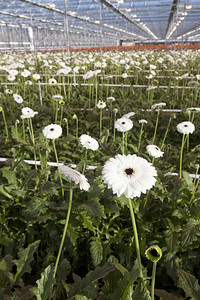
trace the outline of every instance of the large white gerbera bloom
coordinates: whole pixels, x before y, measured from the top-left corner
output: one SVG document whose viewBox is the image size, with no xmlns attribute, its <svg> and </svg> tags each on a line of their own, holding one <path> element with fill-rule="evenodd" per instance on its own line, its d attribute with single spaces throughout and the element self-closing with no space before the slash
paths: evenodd
<svg viewBox="0 0 200 300">
<path fill-rule="evenodd" d="M 115 125 L 115 127 L 118 131 L 123 132 L 129 131 L 133 126 L 133 124 L 132 120 L 128 119 L 130 118 L 123 117 L 121 118 L 116 120 Z"/>
<path fill-rule="evenodd" d="M 123 194 L 128 198 L 140 197 L 141 193 L 145 193 L 155 185 L 156 179 L 153 177 L 158 175 L 154 167 L 146 160 L 136 155 L 122 155 L 118 154 L 114 158 L 110 158 L 105 164 L 102 171 L 103 177 L 103 181 L 108 184 L 108 188 L 112 188 L 114 194 L 117 194 L 118 198 Z"/>
<path fill-rule="evenodd" d="M 146 148 L 149 155 L 155 157 L 155 158 L 162 157 L 164 153 L 165 152 L 162 152 L 158 146 L 154 145 L 148 145 Z"/>
<path fill-rule="evenodd" d="M 177 129 L 178 131 L 179 132 L 183 134 L 190 134 L 190 133 L 192 134 L 194 132 L 195 128 L 194 124 L 188 121 L 184 121 L 186 122 L 182 122 L 177 125 Z"/>
<path fill-rule="evenodd" d="M 90 187 L 90 185 L 87 180 L 87 179 L 84 175 L 77 171 L 70 168 L 71 167 L 65 166 L 59 166 L 59 170 L 61 174 L 62 174 L 71 180 L 75 182 L 75 184 L 79 184 L 80 185 L 80 189 L 83 190 L 87 191 Z"/>
<path fill-rule="evenodd" d="M 22 115 L 19 117 L 22 119 L 31 118 L 35 116 L 35 114 L 38 114 L 38 112 L 33 111 L 31 108 L 27 107 L 26 107 L 22 109 Z"/>
<path fill-rule="evenodd" d="M 51 139 L 55 139 L 61 136 L 62 132 L 62 127 L 60 125 L 56 124 L 49 124 L 51 125 L 47 125 L 43 130 L 43 134 L 46 138 Z"/>
<path fill-rule="evenodd" d="M 90 136 L 86 134 L 82 134 L 79 139 L 80 139 L 80 141 L 83 147 L 87 149 L 92 149 L 90 150 L 96 151 L 98 149 L 99 145 L 97 141 L 93 138 Z"/>
</svg>

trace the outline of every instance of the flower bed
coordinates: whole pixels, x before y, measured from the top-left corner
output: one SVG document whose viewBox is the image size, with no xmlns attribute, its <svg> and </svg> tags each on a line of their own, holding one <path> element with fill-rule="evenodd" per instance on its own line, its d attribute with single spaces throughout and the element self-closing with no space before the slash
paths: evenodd
<svg viewBox="0 0 200 300">
<path fill-rule="evenodd" d="M 200 110 L 199 106 L 200 52 L 188 50 L 181 55 L 175 51 L 166 51 L 109 52 L 97 53 L 73 52 L 69 58 L 66 53 L 8 54 L 2 55 L 0 66 L 0 118 L 2 146 L 0 150 L 1 172 L 0 194 L 1 198 L 1 231 L 0 294 L 3 299 L 74 299 L 78 300 L 97 299 L 154 299 L 154 294 L 157 299 L 198 299 L 200 288 L 197 282 L 200 273 L 199 260 L 200 211 L 199 168 L 200 151 L 199 134 Z"/>
</svg>

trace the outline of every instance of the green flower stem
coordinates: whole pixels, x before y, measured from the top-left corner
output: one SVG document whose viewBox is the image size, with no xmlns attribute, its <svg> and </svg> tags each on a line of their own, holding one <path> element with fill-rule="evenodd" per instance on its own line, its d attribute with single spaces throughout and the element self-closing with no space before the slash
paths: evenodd
<svg viewBox="0 0 200 300">
<path fill-rule="evenodd" d="M 122 132 L 122 154 L 124 154 L 124 132 Z"/>
<path fill-rule="evenodd" d="M 55 265 L 54 272 L 54 276 L 53 274 L 54 278 L 55 278 L 59 262 L 62 250 L 64 243 L 64 242 L 66 235 L 68 225 L 71 211 L 72 203 L 73 189 L 70 184 L 70 186 L 69 203 L 67 215 L 64 228 L 62 237 L 58 253 Z"/>
<path fill-rule="evenodd" d="M 86 169 L 87 155 L 87 148 L 85 151 L 85 155 L 83 169 L 82 173 L 84 176 L 85 169 Z"/>
<path fill-rule="evenodd" d="M 15 125 L 16 135 L 17 141 L 19 137 L 18 134 L 18 122 L 16 120 Z"/>
<path fill-rule="evenodd" d="M 140 250 L 138 237 L 136 223 L 133 209 L 132 202 L 130 198 L 128 198 L 130 214 L 131 214 L 132 223 L 133 227 L 135 242 L 136 249 L 138 262 L 139 268 L 139 273 L 141 278 L 143 278 L 142 267 L 140 254 Z"/>
<path fill-rule="evenodd" d="M 56 159 L 57 165 L 59 168 L 59 164 L 56 148 L 55 143 L 55 139 L 53 139 L 52 142 L 53 142 L 53 146 Z M 64 197 L 64 192 L 62 179 L 61 174 L 59 170 L 58 168 L 58 171 L 61 185 L 62 193 L 63 199 Z"/>
<path fill-rule="evenodd" d="M 95 98 L 95 108 L 97 104 L 98 92 L 98 87 L 97 76 L 95 76 L 95 93 L 96 91 L 95 95 L 96 93 Z"/>
<path fill-rule="evenodd" d="M 112 104 L 112 99 L 110 102 L 110 124 L 112 127 L 112 117 L 113 113 Z"/>
<path fill-rule="evenodd" d="M 64 93 L 65 98 L 67 98 L 66 90 L 65 83 L 65 76 L 62 76 L 62 81 L 63 85 Z"/>
<path fill-rule="evenodd" d="M 127 139 L 128 135 L 128 132 L 126 132 L 125 135 L 125 146 L 127 150 L 128 137 Z"/>
<path fill-rule="evenodd" d="M 23 137 L 23 138 L 25 142 L 25 125 L 24 120 L 23 118 L 22 123 Z"/>
<path fill-rule="evenodd" d="M 190 206 L 193 201 L 196 189 L 197 189 L 199 183 L 200 177 L 197 179 L 197 177 L 199 169 L 199 164 L 196 169 L 195 177 L 193 183 L 192 195 L 189 203 Z"/>
<path fill-rule="evenodd" d="M 76 118 L 76 139 L 78 139 L 78 118 Z"/>
<path fill-rule="evenodd" d="M 69 131 L 69 127 L 68 120 L 66 120 L 66 125 L 67 135 L 68 137 Z"/>
<path fill-rule="evenodd" d="M 3 108 L 2 109 L 2 114 L 5 126 L 6 136 L 6 140 L 9 140 L 9 137 L 7 124 L 5 114 Z"/>
<path fill-rule="evenodd" d="M 56 101 L 55 106 L 55 123 L 57 123 L 58 111 L 58 101 Z"/>
<path fill-rule="evenodd" d="M 180 156 L 180 166 L 179 177 L 181 180 L 182 176 L 182 164 L 183 156 L 183 152 L 184 144 L 185 136 L 183 133 L 182 142 Z"/>
<path fill-rule="evenodd" d="M 158 110 L 157 115 L 156 123 L 155 127 L 154 134 L 152 142 L 152 144 L 154 144 L 156 136 L 158 124 L 160 112 L 160 110 Z"/>
<path fill-rule="evenodd" d="M 33 145 L 34 158 L 35 162 L 35 169 L 37 169 L 37 160 L 35 146 L 35 141 L 33 127 L 32 123 L 32 119 L 30 118 L 28 118 L 28 125 L 29 129 L 30 137 L 32 141 Z"/>
<path fill-rule="evenodd" d="M 157 262 L 153 262 L 152 278 L 151 287 L 151 299 L 154 300 L 154 292 L 155 282 L 156 270 Z"/>
<path fill-rule="evenodd" d="M 168 132 L 172 117 L 169 118 L 171 119 L 169 119 L 167 127 L 165 133 L 163 140 L 160 148 L 161 151 L 163 147 L 167 136 Z"/>
<path fill-rule="evenodd" d="M 62 124 L 63 114 L 63 106 L 61 106 L 61 110 L 60 121 L 60 126 Z"/>
<path fill-rule="evenodd" d="M 114 114 L 114 120 L 113 133 L 113 140 L 115 143 L 115 135 L 116 131 L 115 127 L 116 117 L 116 111 Z"/>
<path fill-rule="evenodd" d="M 144 123 L 141 124 L 139 139 L 138 144 L 138 150 L 137 148 L 138 153 L 139 153 L 141 142 L 141 140 L 143 132 Z"/>
<path fill-rule="evenodd" d="M 103 110 L 101 107 L 100 112 L 100 137 L 101 139 L 102 131 L 102 110 Z"/>
</svg>

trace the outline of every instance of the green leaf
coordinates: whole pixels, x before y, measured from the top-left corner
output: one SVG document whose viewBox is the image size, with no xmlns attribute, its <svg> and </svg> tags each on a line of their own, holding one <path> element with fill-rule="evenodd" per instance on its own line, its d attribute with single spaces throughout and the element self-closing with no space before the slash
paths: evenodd
<svg viewBox="0 0 200 300">
<path fill-rule="evenodd" d="M 180 297 L 182 298 L 179 298 L 172 294 L 167 292 L 164 290 L 155 289 L 155 295 L 159 296 L 160 297 L 164 300 L 184 300 L 184 298 Z"/>
<path fill-rule="evenodd" d="M 197 241 L 198 236 L 200 235 L 200 220 L 190 219 L 189 219 L 187 223 L 184 225 L 183 230 L 181 236 L 182 247 L 188 246 L 190 244 L 195 241 Z"/>
<path fill-rule="evenodd" d="M 101 278 L 103 278 L 111 272 L 115 270 L 116 270 L 114 266 L 110 264 L 106 263 L 104 266 L 100 267 L 99 266 L 94 269 L 94 270 L 89 272 L 85 278 L 81 279 L 79 276 L 75 275 L 74 274 L 74 279 L 75 283 L 70 286 L 71 287 L 69 292 L 68 299 L 68 300 L 72 298 L 79 293 L 84 290 L 93 282 Z"/>
<path fill-rule="evenodd" d="M 185 292 L 188 297 L 190 297 L 195 300 L 199 300 L 200 298 L 200 287 L 198 283 L 198 280 L 192 275 L 188 273 L 181 269 L 177 269 L 178 279 L 178 287 L 182 288 Z"/>
<path fill-rule="evenodd" d="M 12 196 L 8 193 L 6 192 L 3 185 L 0 185 L 0 193 L 2 193 L 2 194 L 10 199 L 12 199 Z"/>
<path fill-rule="evenodd" d="M 90 250 L 92 258 L 92 259 L 94 266 L 97 266 L 102 261 L 103 257 L 103 248 L 101 242 L 98 238 L 94 238 L 92 242 L 90 244 Z"/>
<path fill-rule="evenodd" d="M 2 281 L 5 287 L 7 283 L 9 285 L 14 283 L 14 277 L 13 273 L 11 273 L 12 268 L 14 264 L 13 264 L 12 260 L 12 256 L 9 254 L 3 258 L 0 263 L 0 284 Z"/>
<path fill-rule="evenodd" d="M 4 168 L 2 174 L 3 174 L 3 178 L 4 177 L 7 179 L 8 183 L 8 184 L 17 185 L 17 179 L 14 171 L 9 169 L 10 168 Z"/>
<path fill-rule="evenodd" d="M 125 272 L 123 279 L 119 282 L 119 294 L 121 295 L 120 299 L 125 300 L 132 299 L 130 295 L 132 295 L 133 291 L 133 285 L 138 278 L 139 276 L 139 269 L 134 267 L 130 272 Z M 144 299 L 146 299 L 145 297 Z"/>
<path fill-rule="evenodd" d="M 48 299 L 51 289 L 52 285 L 53 285 L 55 280 L 53 276 L 54 272 L 54 268 L 53 265 L 49 265 L 44 271 L 41 275 L 41 278 L 36 281 L 37 285 L 38 286 L 31 289 L 31 290 L 33 294 L 37 297 L 37 300 L 44 300 Z"/>
<path fill-rule="evenodd" d="M 103 217 L 103 218 L 105 217 L 104 210 L 104 206 L 99 203 L 99 199 L 97 198 L 89 199 L 81 206 L 87 211 L 88 215 L 96 217 Z"/>
<path fill-rule="evenodd" d="M 151 297 L 149 292 L 146 286 L 145 282 L 142 281 L 141 280 L 134 291 L 132 298 L 134 300 L 151 300 Z"/>
<path fill-rule="evenodd" d="M 19 256 L 19 260 L 14 260 L 13 262 L 16 264 L 17 268 L 17 272 L 15 275 L 15 283 L 20 277 L 24 276 L 22 275 L 27 272 L 30 273 L 31 269 L 30 264 L 34 259 L 33 255 L 37 249 L 39 245 L 40 241 L 35 241 L 34 243 L 30 244 L 27 248 L 23 249 L 20 250 L 18 256 Z"/>
<path fill-rule="evenodd" d="M 191 177 L 188 175 L 190 174 L 185 171 L 183 171 L 183 179 L 187 185 L 190 191 L 194 190 L 193 189 L 193 181 Z"/>
<path fill-rule="evenodd" d="M 91 300 L 86 297 L 87 296 L 81 295 L 76 295 L 75 298 L 75 300 Z"/>
</svg>

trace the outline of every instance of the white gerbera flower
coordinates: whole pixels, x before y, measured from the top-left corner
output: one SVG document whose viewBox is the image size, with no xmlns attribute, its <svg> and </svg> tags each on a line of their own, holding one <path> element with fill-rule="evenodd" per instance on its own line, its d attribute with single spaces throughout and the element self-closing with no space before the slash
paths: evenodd
<svg viewBox="0 0 200 300">
<path fill-rule="evenodd" d="M 33 84 L 32 81 L 28 80 L 25 82 L 25 85 L 27 85 L 31 86 Z"/>
<path fill-rule="evenodd" d="M 149 155 L 155 157 L 155 158 L 162 157 L 164 153 L 165 152 L 162 152 L 158 146 L 154 145 L 148 145 L 146 148 Z"/>
<path fill-rule="evenodd" d="M 10 89 L 6 89 L 5 92 L 7 94 L 11 94 L 9 95 L 13 94 L 13 91 Z"/>
<path fill-rule="evenodd" d="M 118 131 L 123 132 L 129 131 L 133 126 L 133 124 L 132 120 L 128 119 L 130 118 L 123 117 L 121 118 L 116 120 L 115 125 L 115 127 Z"/>
<path fill-rule="evenodd" d="M 23 98 L 19 95 L 17 94 L 13 94 L 13 97 L 16 102 L 20 104 L 23 102 Z"/>
<path fill-rule="evenodd" d="M 111 96 L 109 97 L 105 100 L 110 101 L 112 101 L 110 102 L 115 101 L 115 98 Z"/>
<path fill-rule="evenodd" d="M 103 101 L 99 101 L 96 106 L 98 107 L 96 108 L 102 109 L 106 107 L 106 103 Z"/>
<path fill-rule="evenodd" d="M 48 82 L 50 85 L 56 85 L 57 84 L 57 80 L 53 78 L 50 78 Z"/>
<path fill-rule="evenodd" d="M 135 112 L 130 112 L 128 113 L 123 115 L 122 118 L 125 118 L 123 117 L 128 118 L 129 118 L 135 115 Z"/>
<path fill-rule="evenodd" d="M 127 78 L 128 77 L 127 73 L 123 73 L 121 76 L 123 77 L 121 78 Z"/>
<path fill-rule="evenodd" d="M 33 111 L 31 108 L 27 107 L 26 107 L 22 109 L 22 115 L 19 117 L 22 119 L 31 118 L 35 116 L 35 114 L 38 114 L 38 112 Z"/>
<path fill-rule="evenodd" d="M 54 124 L 49 124 L 51 125 L 47 125 L 43 130 L 43 134 L 46 138 L 51 139 L 55 139 L 61 136 L 62 132 L 62 127 L 60 125 Z"/>
<path fill-rule="evenodd" d="M 82 134 L 79 139 L 80 139 L 80 141 L 83 147 L 87 149 L 91 149 L 91 150 L 95 151 L 99 148 L 99 144 L 98 143 L 95 139 L 90 136 L 86 134 Z"/>
<path fill-rule="evenodd" d="M 139 124 L 147 124 L 148 123 L 147 120 L 143 119 L 140 119 L 139 122 Z"/>
<path fill-rule="evenodd" d="M 190 133 L 192 134 L 194 132 L 195 128 L 194 124 L 188 121 L 184 121 L 186 122 L 182 122 L 177 125 L 177 129 L 178 131 L 179 132 L 183 134 L 190 134 Z"/>
<path fill-rule="evenodd" d="M 40 75 L 38 74 L 33 74 L 32 76 L 34 80 L 39 80 L 40 79 Z"/>
<path fill-rule="evenodd" d="M 105 164 L 102 171 L 103 177 L 103 181 L 108 184 L 108 188 L 112 188 L 114 194 L 117 194 L 118 198 L 123 194 L 128 198 L 140 197 L 141 193 L 146 193 L 146 191 L 152 188 L 155 185 L 156 179 L 153 177 L 158 175 L 154 167 L 146 160 L 136 155 L 122 155 L 118 154 L 114 158 L 110 158 Z"/>
<path fill-rule="evenodd" d="M 148 91 L 153 90 L 157 88 L 157 86 L 150 86 L 145 90 Z"/>
<path fill-rule="evenodd" d="M 75 184 L 79 184 L 80 185 L 80 189 L 83 190 L 87 191 L 90 187 L 90 185 L 87 180 L 87 179 L 84 175 L 77 171 L 70 168 L 71 167 L 65 166 L 59 166 L 59 170 L 61 174 L 62 174 L 71 180 L 75 182 Z"/>
<path fill-rule="evenodd" d="M 151 109 L 162 108 L 164 106 L 166 106 L 166 103 L 160 102 L 162 103 L 156 103 L 151 106 Z"/>
<path fill-rule="evenodd" d="M 198 73 L 196 76 L 197 81 L 198 80 L 200 80 L 200 75 Z"/>
<path fill-rule="evenodd" d="M 7 78 L 8 81 L 13 81 L 17 78 L 13 75 L 8 75 Z"/>
<path fill-rule="evenodd" d="M 59 95 L 53 95 L 52 98 L 56 101 L 58 101 L 63 100 L 63 96 L 58 94 Z"/>
<path fill-rule="evenodd" d="M 83 76 L 84 81 L 85 80 L 93 77 L 94 75 L 93 71 L 89 70 L 91 71 L 89 71 L 85 74 Z"/>
<path fill-rule="evenodd" d="M 19 73 L 17 70 L 13 69 L 11 70 L 9 70 L 9 74 L 15 76 Z"/>
<path fill-rule="evenodd" d="M 196 113 L 200 112 L 200 108 L 198 107 L 190 107 L 189 109 L 188 107 L 186 111 L 189 112 L 198 112 Z"/>
</svg>

